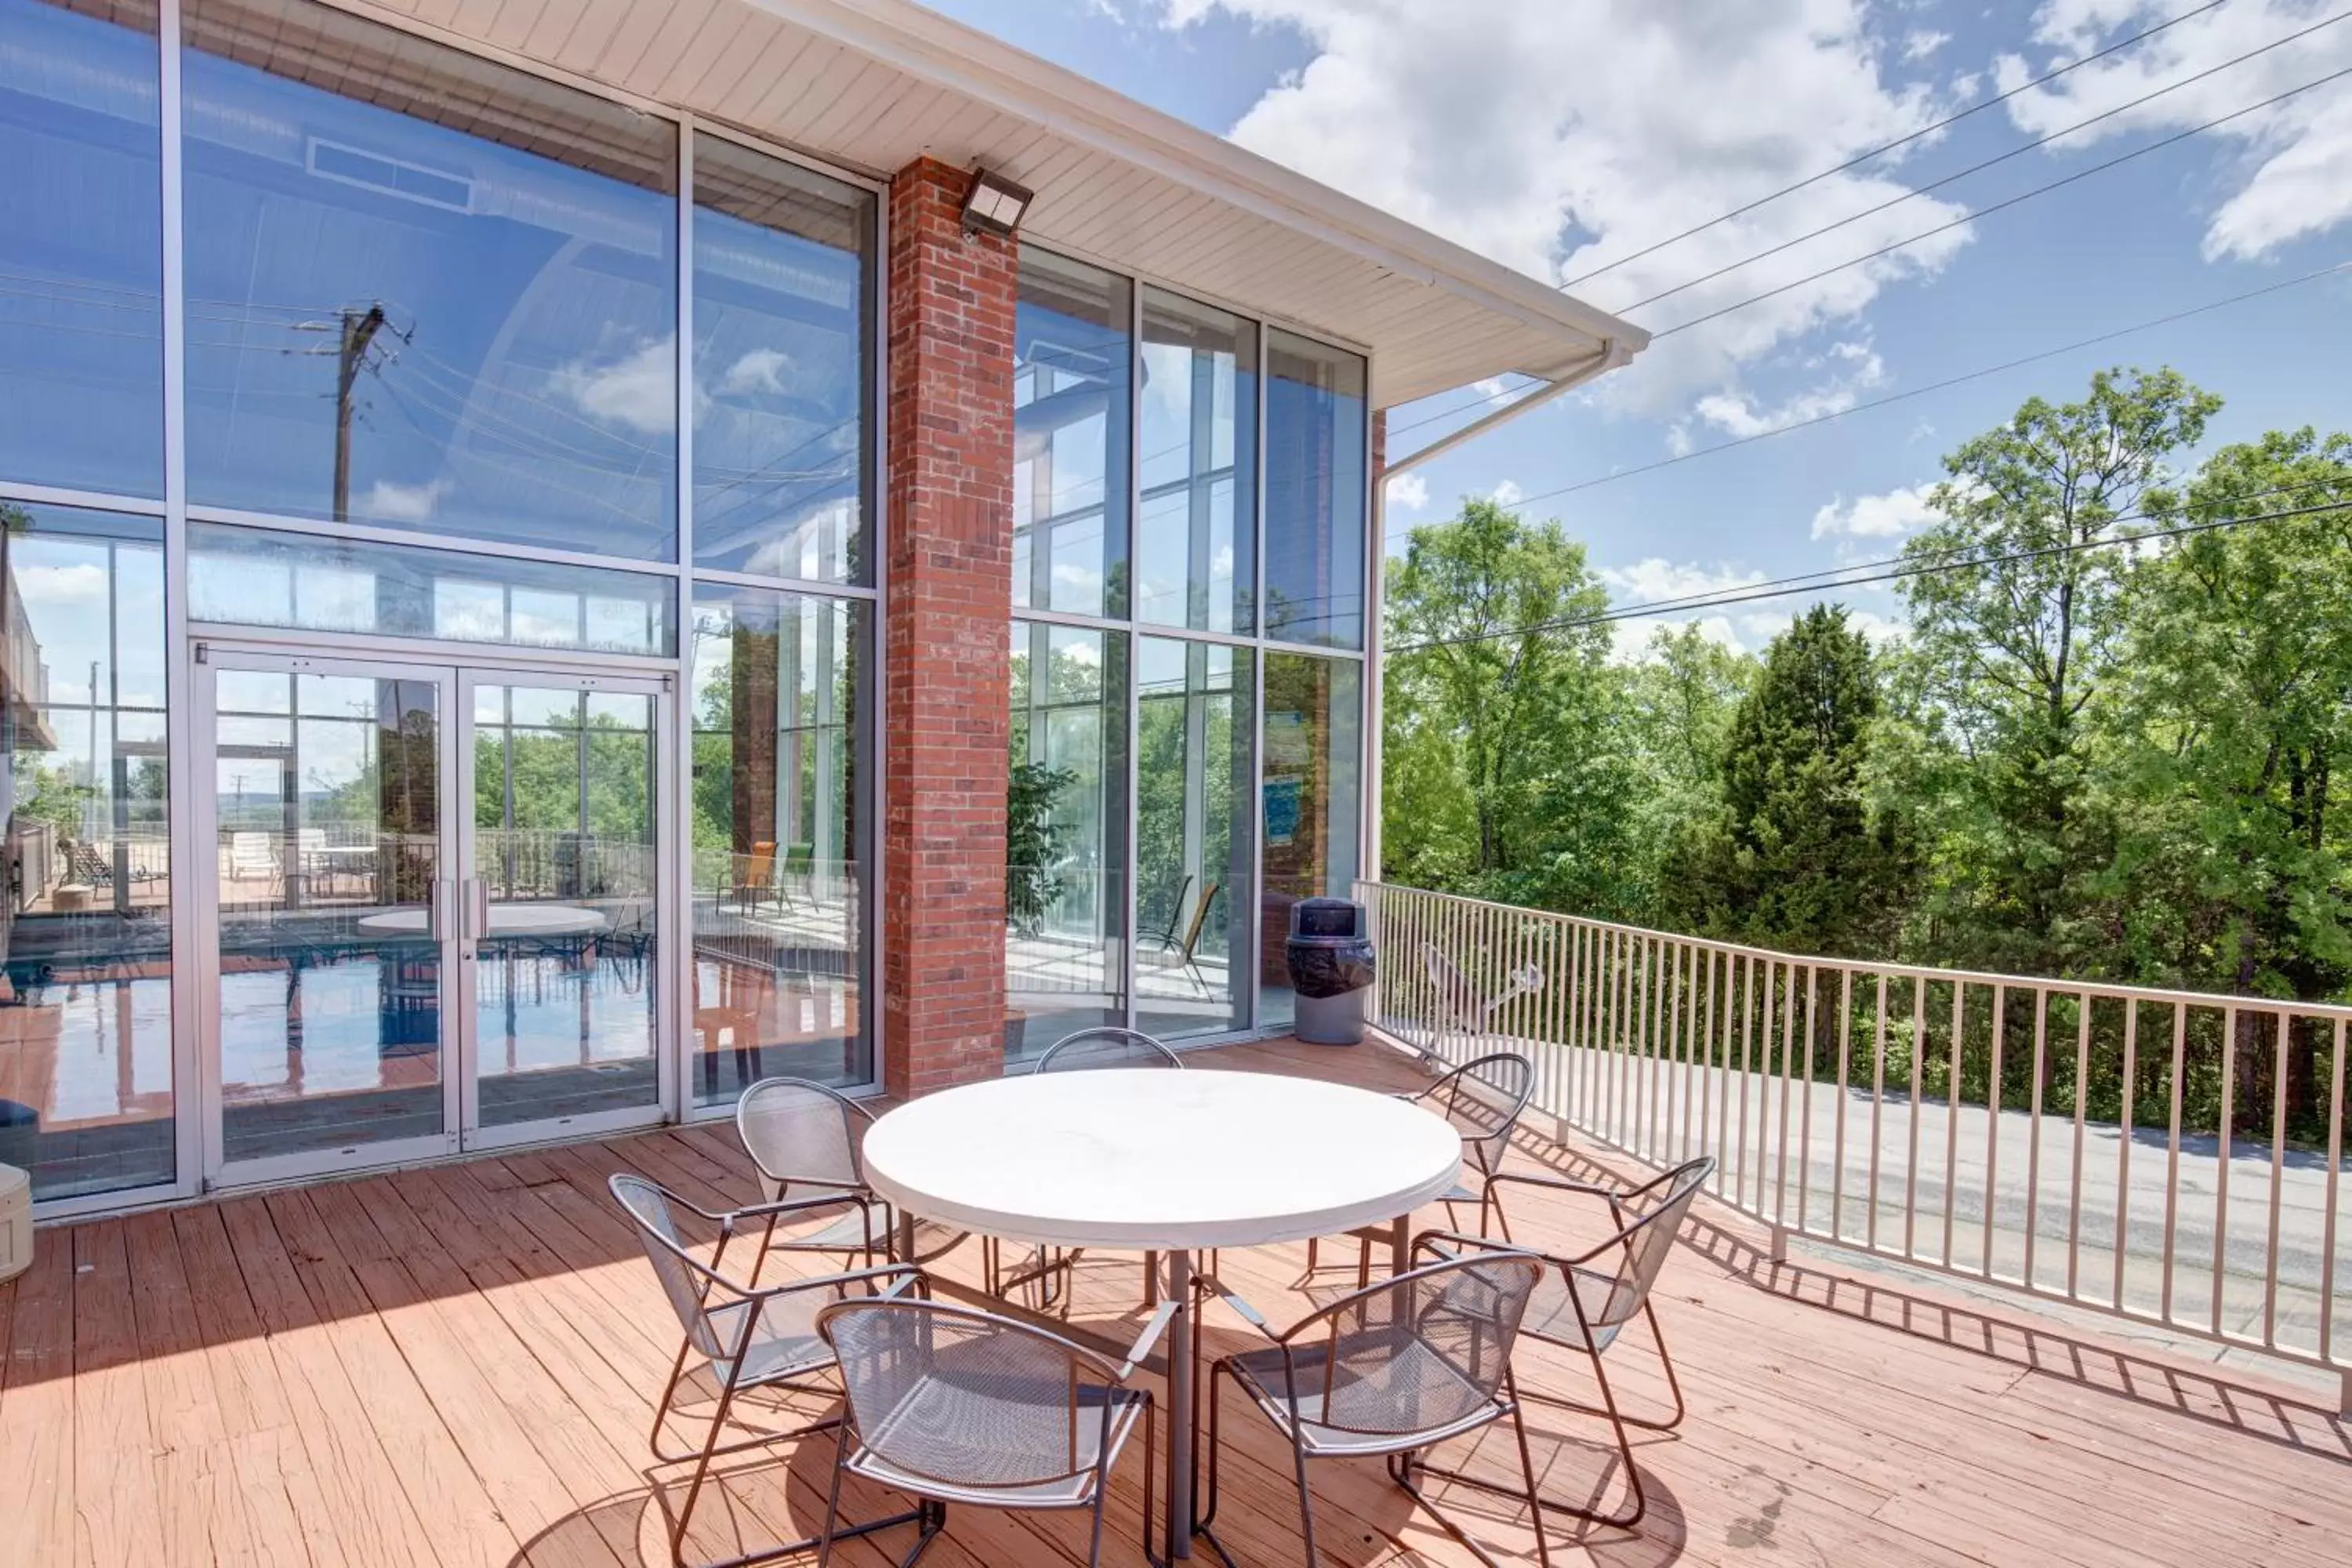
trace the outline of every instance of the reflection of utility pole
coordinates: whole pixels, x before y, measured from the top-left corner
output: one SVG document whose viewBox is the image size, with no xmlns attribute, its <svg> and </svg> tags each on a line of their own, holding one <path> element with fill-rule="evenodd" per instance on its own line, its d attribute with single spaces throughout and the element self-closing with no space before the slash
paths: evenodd
<svg viewBox="0 0 2352 1568">
<path fill-rule="evenodd" d="M 341 312 L 336 399 L 336 427 L 333 485 L 333 521 L 349 521 L 352 394 L 357 374 L 366 361 L 369 345 L 387 322 L 383 306 L 377 302 L 363 312 L 347 309 Z"/>
</svg>

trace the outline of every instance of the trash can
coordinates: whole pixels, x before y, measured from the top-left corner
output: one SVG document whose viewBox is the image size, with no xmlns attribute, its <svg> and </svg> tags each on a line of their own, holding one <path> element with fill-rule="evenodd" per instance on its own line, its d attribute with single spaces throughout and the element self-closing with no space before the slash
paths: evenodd
<svg viewBox="0 0 2352 1568">
<path fill-rule="evenodd" d="M 1362 906 L 1348 899 L 1309 898 L 1293 904 L 1285 956 L 1295 997 L 1294 1033 L 1301 1042 L 1339 1046 L 1359 1045 L 1364 1036 L 1364 995 L 1375 976 L 1375 957 Z"/>
</svg>

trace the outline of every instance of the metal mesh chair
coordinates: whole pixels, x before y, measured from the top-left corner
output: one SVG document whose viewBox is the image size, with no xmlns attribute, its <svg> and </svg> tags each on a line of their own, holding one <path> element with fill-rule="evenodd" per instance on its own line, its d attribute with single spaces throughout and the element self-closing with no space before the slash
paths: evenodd
<svg viewBox="0 0 2352 1568">
<path fill-rule="evenodd" d="M 862 1163 L 862 1137 L 874 1119 L 865 1108 L 825 1085 L 804 1079 L 779 1077 L 761 1079 L 746 1089 L 737 1102 L 738 1135 L 760 1173 L 766 1197 L 772 1203 L 798 1187 L 847 1197 L 856 1207 L 815 1232 L 776 1241 L 776 1219 L 769 1221 L 751 1278 L 754 1284 L 769 1250 L 794 1250 L 862 1255 L 870 1264 L 877 1256 L 898 1257 L 898 1215 L 866 1182 Z M 918 1219 L 912 1254 L 900 1261 L 929 1262 L 952 1248 L 968 1235 Z"/>
<path fill-rule="evenodd" d="M 843 1475 L 851 1474 L 919 1498 L 919 1537 L 901 1565 L 909 1568 L 943 1529 L 950 1503 L 1030 1510 L 1089 1510 L 1093 1520 L 1088 1563 L 1099 1563 L 1110 1471 L 1139 1426 L 1145 1442 L 1144 1535 L 1149 1556 L 1156 1462 L 1150 1394 L 1126 1384 L 1173 1315 L 1173 1301 L 1157 1312 L 1121 1363 L 1042 1330 L 974 1310 L 902 1298 L 839 1302 L 818 1314 L 817 1329 L 835 1352 L 849 1415 L 828 1498 L 819 1568 L 830 1561 Z"/>
<path fill-rule="evenodd" d="M 1495 1562 L 1415 1485 L 1415 1472 L 1434 1473 L 1419 1451 L 1507 1418 L 1513 1424 L 1540 1562 L 1550 1563 L 1536 1510 L 1537 1482 L 1509 1363 L 1524 1316 L 1544 1273 L 1544 1262 L 1532 1254 L 1500 1248 L 1448 1258 L 1424 1236 L 1413 1244 L 1418 1267 L 1336 1301 L 1276 1335 L 1250 1304 L 1212 1281 L 1211 1288 L 1270 1342 L 1267 1347 L 1221 1357 L 1211 1374 L 1206 1502 L 1200 1530 L 1230 1566 L 1234 1560 L 1213 1532 L 1219 1500 L 1221 1394 L 1225 1379 L 1290 1441 L 1308 1565 L 1318 1563 L 1307 1464 L 1315 1458 L 1383 1457 L 1392 1479 L 1485 1563 Z"/>
<path fill-rule="evenodd" d="M 1172 1048 L 1146 1033 L 1118 1026 L 1100 1026 L 1082 1029 L 1060 1038 L 1038 1058 L 1034 1069 L 1038 1073 L 1112 1068 L 1182 1068 L 1183 1061 Z"/>
<path fill-rule="evenodd" d="M 1424 940 L 1419 944 L 1423 968 L 1433 992 L 1437 1036 L 1432 1054 L 1443 1060 L 1448 1042 L 1457 1036 L 1468 1040 L 1481 1039 L 1490 1032 L 1493 1015 L 1515 997 L 1542 989 L 1543 969 L 1531 963 L 1509 973 L 1507 987 L 1491 998 L 1481 992 L 1436 943 Z"/>
<path fill-rule="evenodd" d="M 1714 1160 L 1701 1157 L 1639 1186 L 1613 1188 L 1548 1175 L 1511 1172 L 1494 1178 L 1496 1212 L 1501 1214 L 1502 1189 L 1514 1185 L 1601 1198 L 1608 1204 L 1616 1231 L 1594 1247 L 1574 1255 L 1540 1255 L 1548 1268 L 1521 1327 L 1527 1338 L 1589 1354 L 1602 1402 L 1597 1405 L 1544 1393 L 1528 1392 L 1524 1398 L 1609 1419 L 1633 1500 L 1629 1510 L 1615 1514 L 1544 1499 L 1540 1506 L 1604 1525 L 1628 1527 L 1641 1520 L 1647 1505 L 1630 1447 L 1629 1426 L 1661 1432 L 1677 1427 L 1686 1413 L 1682 1391 L 1651 1300 L 1652 1292 L 1693 1202 L 1715 1169 Z M 1672 1413 L 1661 1418 L 1629 1415 L 1621 1410 L 1603 1367 L 1602 1355 L 1637 1317 L 1645 1320 L 1664 1369 L 1672 1399 Z M 1493 1253 L 1501 1243 L 1456 1236 L 1436 1243 Z"/>
<path fill-rule="evenodd" d="M 1401 1097 L 1443 1116 L 1461 1135 L 1466 1176 L 1441 1197 L 1451 1219 L 1456 1205 L 1475 1202 L 1479 1206 L 1477 1230 L 1486 1231 L 1492 1188 L 1518 1120 L 1532 1096 L 1536 1072 L 1530 1058 L 1514 1052 L 1494 1052 L 1453 1068 L 1423 1090 Z M 1360 1231 L 1352 1233 L 1360 1242 L 1359 1287 L 1369 1284 L 1370 1248 L 1385 1233 Z M 1318 1244 L 1310 1239 L 1307 1265 L 1311 1275 L 1318 1263 Z M 1508 1240 L 1508 1226 L 1497 1212 L 1497 1222 Z"/>
<path fill-rule="evenodd" d="M 888 1299 L 922 1284 L 920 1273 L 908 1265 L 896 1264 L 797 1279 L 762 1289 L 737 1282 L 719 1270 L 732 1238 L 779 1215 L 855 1201 L 835 1194 L 717 1214 L 697 1208 L 645 1177 L 624 1173 L 609 1177 L 609 1190 L 637 1228 L 649 1262 L 684 1331 L 684 1340 L 655 1412 L 649 1447 L 661 1462 L 695 1464 L 670 1533 L 671 1558 L 685 1568 L 684 1543 L 698 1499 L 714 1458 L 811 1435 L 840 1425 L 836 1415 L 782 1431 L 752 1428 L 737 1421 L 750 1435 L 721 1443 L 739 1397 L 751 1389 L 803 1387 L 834 1366 L 835 1353 L 817 1330 L 822 1308 L 859 1295 Z M 700 1447 L 673 1451 L 663 1443 L 674 1401 L 693 1363 L 708 1367 L 720 1391 Z M 709 1264 L 695 1258 L 679 1228 L 678 1214 L 691 1213 L 717 1229 L 718 1242 Z M 736 1568 L 807 1551 L 818 1542 L 813 1538 L 726 1560 L 705 1568 Z M 849 1532 L 861 1534 L 917 1519 L 912 1512 L 858 1525 Z"/>
<path fill-rule="evenodd" d="M 1034 1073 L 1117 1069 L 1183 1069 L 1183 1061 L 1172 1048 L 1146 1033 L 1116 1026 L 1097 1026 L 1078 1030 L 1057 1040 L 1036 1059 Z M 1051 1307 L 1058 1298 L 1066 1299 L 1073 1268 L 1083 1256 L 1083 1249 L 1034 1248 L 1008 1276 L 1003 1269 L 998 1238 L 982 1237 L 984 1280 L 989 1294 L 998 1296 L 1034 1281 L 1041 1283 L 1039 1306 Z M 1159 1253 L 1146 1252 L 1145 1308 L 1150 1309 L 1159 1300 Z"/>
</svg>

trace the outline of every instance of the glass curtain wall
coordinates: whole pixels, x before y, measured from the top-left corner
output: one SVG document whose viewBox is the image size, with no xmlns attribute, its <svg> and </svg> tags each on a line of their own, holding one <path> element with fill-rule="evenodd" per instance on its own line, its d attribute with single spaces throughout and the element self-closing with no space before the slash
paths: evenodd
<svg viewBox="0 0 2352 1568">
<path fill-rule="evenodd" d="M 1295 1012 L 1285 952 L 1291 906 L 1300 899 L 1318 896 L 1349 897 L 1359 870 L 1362 741 L 1362 666 L 1358 662 L 1287 652 L 1265 655 L 1263 781 L 1263 862 L 1261 998 L 1259 1022 L 1267 1026 L 1288 1024 Z"/>
<path fill-rule="evenodd" d="M 1014 430 L 1013 606 L 1118 618 L 1129 614 L 1128 570 L 1129 457 L 1132 428 L 1132 284 L 1122 277 L 1024 246 L 1021 251 L 1015 321 Z"/>
<path fill-rule="evenodd" d="M 836 1083 L 874 1078 L 869 973 L 877 195 L 866 188 L 334 7 L 293 0 L 185 0 L 170 39 L 155 0 L 0 0 L 0 543 L 6 640 L 0 651 L 0 814 L 7 822 L 0 940 L 0 1160 L 29 1166 L 43 1201 L 174 1182 L 191 1166 L 173 1139 L 175 1084 L 165 713 L 195 656 L 167 642 L 165 610 L 286 647 L 349 639 L 449 666 L 478 644 L 690 677 L 671 737 L 695 759 L 697 865 L 658 871 L 686 887 L 699 1002 L 676 1010 L 721 1066 L 688 1100 L 722 1100 L 772 1052 Z M 293 708 L 246 712 L 231 681 L 220 719 L 255 727 L 244 808 L 234 778 L 174 784 L 224 790 L 224 885 L 272 868 L 280 901 L 337 898 L 329 794 L 373 764 Z M 617 793 L 565 832 L 634 842 L 654 829 L 623 809 L 658 737 L 645 715 L 584 713 L 576 729 L 454 711 L 433 719 L 499 768 L 532 756 L 541 729 L 593 742 L 570 776 Z M 278 972 L 242 985 L 268 1058 L 244 1059 L 223 1029 L 218 1073 L 261 1108 L 283 1091 L 289 1016 L 318 1070 L 304 1090 L 329 1089 L 330 974 Z M 181 395 L 166 395 L 165 138 L 181 150 Z M 187 517 L 164 517 L 166 419 L 184 455 Z M 489 1033 L 535 1069 L 537 1025 L 521 1012 Z M 1090 578 L 1104 595 L 1117 576 L 1097 495 Z M 182 62 L 178 119 L 163 121 L 163 50 Z M 184 529 L 189 577 L 165 583 L 163 538 Z M 707 704 L 739 687 L 774 694 L 767 708 Z M 288 783 L 278 763 L 300 752 L 328 771 Z M 503 815 L 476 821 L 491 837 L 537 831 Z"/>
<path fill-rule="evenodd" d="M 62 1198 L 170 1182 L 175 1172 L 169 828 L 163 545 L 161 520 L 0 501 L 0 816 L 6 823 L 0 860 L 0 1162 L 30 1171 L 37 1198 Z"/>
<path fill-rule="evenodd" d="M 751 1080 L 780 1074 L 838 1084 L 859 1084 L 875 1077 L 866 869 L 873 861 L 868 793 L 873 683 L 871 616 L 862 601 L 708 584 L 697 589 L 690 692 L 692 854 L 696 942 L 691 971 L 693 1047 L 688 1093 L 695 1105 L 728 1104 Z"/>
<path fill-rule="evenodd" d="M 188 488 L 192 503 L 654 561 L 676 559 L 677 132 L 668 122 L 305 0 L 190 0 L 184 11 Z"/>
<path fill-rule="evenodd" d="M 0 0 L 0 477 L 24 482 L 159 500 L 163 492 L 160 60 L 154 0 Z"/>
<path fill-rule="evenodd" d="M 872 584 L 874 259 L 879 205 L 874 194 L 706 134 L 695 137 L 693 281 L 694 555 L 698 567 L 735 576 L 694 588 L 689 676 L 694 926 L 688 1103 L 722 1106 L 757 1078 L 779 1073 L 852 1086 L 876 1078 L 870 897 L 876 655 L 870 601 L 847 595 Z M 750 578 L 790 580 L 792 590 L 756 586 Z"/>
<path fill-rule="evenodd" d="M 1250 954 L 1251 819 L 1255 650 L 1228 645 L 1150 637 L 1139 640 L 1137 772 L 1137 1027 L 1163 1037 L 1232 1030 L 1247 1024 L 1248 973 L 1234 964 Z"/>
<path fill-rule="evenodd" d="M 1007 806 L 1007 1058 L 1033 1057 L 1075 1028 L 1126 1022 L 1129 832 L 1128 785 L 1128 638 L 1122 633 L 1015 620 L 1011 635 L 1011 768 Z"/>
<path fill-rule="evenodd" d="M 1008 1052 L 1017 1058 L 1084 1024 L 1126 1024 L 1176 1039 L 1287 1024 L 1292 1013 L 1284 950 L 1290 905 L 1307 893 L 1349 894 L 1360 852 L 1368 369 L 1362 357 L 1029 246 L 1023 247 L 1016 320 L 1016 447 L 1007 917 Z"/>
</svg>

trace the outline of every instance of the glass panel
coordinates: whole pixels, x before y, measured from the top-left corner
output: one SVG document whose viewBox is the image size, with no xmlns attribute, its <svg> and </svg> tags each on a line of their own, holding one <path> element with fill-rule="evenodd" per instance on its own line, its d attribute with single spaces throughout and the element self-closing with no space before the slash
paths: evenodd
<svg viewBox="0 0 2352 1568">
<path fill-rule="evenodd" d="M 631 573 L 193 522 L 190 526 L 191 616 L 197 621 L 665 657 L 676 649 L 671 608 L 676 590 L 671 579 Z"/>
<path fill-rule="evenodd" d="M 1013 605 L 1117 617 L 1126 616 L 1130 386 L 1131 284 L 1124 278 L 1025 247 L 1020 251 L 1014 382 L 1015 434 Z"/>
<path fill-rule="evenodd" d="M 488 923 L 475 948 L 476 1060 L 479 1125 L 488 1128 L 646 1106 L 657 1099 L 656 701 L 650 694 L 584 692 L 576 689 L 477 685 L 473 703 L 474 874 L 487 889 Z"/>
<path fill-rule="evenodd" d="M 1140 503 L 1136 542 L 1137 619 L 1160 624 L 1244 635 L 1254 627 L 1256 415 L 1256 325 L 1227 312 L 1146 288 L 1143 303 Z"/>
<path fill-rule="evenodd" d="M 1361 667 L 1355 662 L 1268 651 L 1265 658 L 1263 787 L 1262 994 L 1259 1020 L 1262 1025 L 1287 1024 L 1295 1015 L 1285 955 L 1290 908 L 1298 899 L 1315 896 L 1350 897 L 1358 870 L 1361 752 Z"/>
<path fill-rule="evenodd" d="M 695 145 L 694 311 L 695 560 L 705 566 L 829 582 L 870 582 L 863 520 L 872 514 L 866 412 L 871 402 L 872 297 L 867 279 L 874 252 L 877 199 L 872 194 L 707 135 Z"/>
<path fill-rule="evenodd" d="M 0 597 L 5 597 L 5 640 L 0 640 L 0 1162 L 31 1171 L 35 1197 L 48 1200 L 175 1180 L 165 702 L 161 669 L 164 615 L 160 522 L 88 511 L 0 503 Z"/>
<path fill-rule="evenodd" d="M 439 687 L 428 679 L 223 671 L 218 683 L 212 785 L 216 804 L 224 1159 L 231 1163 L 441 1133 L 444 968 L 433 894 L 443 871 L 440 799 L 442 723 Z"/>
<path fill-rule="evenodd" d="M 1266 419 L 1265 636 L 1285 640 L 1359 648 L 1363 646 L 1362 599 L 1365 574 L 1367 455 L 1365 446 L 1366 366 L 1361 357 L 1281 331 L 1269 331 Z"/>
<path fill-rule="evenodd" d="M 1120 634 L 1015 621 L 1012 628 L 1010 756 L 1012 777 L 1008 805 L 1006 1047 L 1009 1058 L 1033 1057 L 1072 1030 L 1092 1025 L 1123 1023 L 1129 812 L 1127 798 L 1127 638 Z"/>
<path fill-rule="evenodd" d="M 1138 1027 L 1161 1037 L 1236 1028 L 1246 1024 L 1247 987 L 1237 984 L 1234 956 L 1249 952 L 1254 654 L 1247 649 L 1147 637 L 1139 643 L 1137 829 Z"/>
<path fill-rule="evenodd" d="M 192 317 L 187 356 L 188 484 L 193 502 L 655 560 L 676 559 L 676 128 L 661 121 L 305 0 L 192 0 L 185 12 L 185 277 Z"/>
<path fill-rule="evenodd" d="M 157 12 L 152 0 L 0 0 L 0 478 L 153 498 L 162 495 L 162 247 Z M 211 328 L 194 320 L 192 339 Z"/>
<path fill-rule="evenodd" d="M 697 590 L 693 645 L 694 1025 L 698 1055 L 688 1087 L 696 1104 L 728 1103 L 756 1078 L 782 1073 L 841 1085 L 867 1083 L 875 1077 L 871 1023 L 863 1001 L 872 991 L 866 935 L 872 829 L 863 806 L 873 710 L 870 617 L 865 604 L 803 595 L 705 584 Z"/>
</svg>

